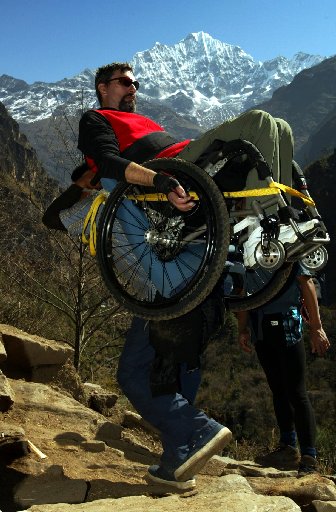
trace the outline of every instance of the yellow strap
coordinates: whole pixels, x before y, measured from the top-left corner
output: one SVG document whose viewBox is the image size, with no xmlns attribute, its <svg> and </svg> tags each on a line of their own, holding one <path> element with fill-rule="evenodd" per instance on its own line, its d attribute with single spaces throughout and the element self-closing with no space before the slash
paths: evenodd
<svg viewBox="0 0 336 512">
<path fill-rule="evenodd" d="M 308 197 L 302 193 L 286 185 L 284 185 L 280 183 L 275 182 L 271 182 L 269 186 L 272 188 L 275 188 L 280 189 L 286 193 L 293 196 L 298 197 L 302 199 L 304 203 L 315 207 L 315 203 L 312 198 Z"/>
<path fill-rule="evenodd" d="M 227 198 L 254 197 L 280 194 L 282 189 L 285 193 L 301 198 L 305 203 L 310 205 L 315 206 L 315 202 L 310 198 L 306 196 L 300 192 L 290 187 L 276 182 L 271 182 L 268 188 L 263 188 L 230 192 L 223 192 L 223 196 Z M 131 200 L 146 201 L 167 201 L 167 197 L 165 194 L 157 193 L 153 193 L 151 194 L 127 195 L 127 198 Z M 189 192 L 189 194 L 194 201 L 199 199 L 198 195 L 194 192 Z"/>
<path fill-rule="evenodd" d="M 89 248 L 91 256 L 96 256 L 96 218 L 98 210 L 102 203 L 106 201 L 108 194 L 104 193 L 100 193 L 93 201 L 89 211 L 85 218 L 82 231 L 82 242 L 89 245 Z M 87 239 L 85 232 L 90 222 L 89 236 Z"/>
<path fill-rule="evenodd" d="M 231 192 L 223 192 L 223 197 L 245 197 L 266 195 L 270 195 L 279 194 L 281 190 L 276 190 L 268 188 L 260 189 L 247 190 Z M 146 201 L 150 201 L 154 202 L 159 201 L 166 201 L 168 200 L 166 195 L 161 193 L 153 193 L 151 194 L 145 194 L 127 195 L 127 199 L 131 200 Z M 190 190 L 189 195 L 193 200 L 199 200 L 199 196 L 194 192 Z"/>
<path fill-rule="evenodd" d="M 223 192 L 224 197 L 230 198 L 239 197 L 249 197 L 260 196 L 273 195 L 280 194 L 280 190 L 275 189 L 271 189 L 269 187 L 265 188 L 247 190 L 231 192 Z"/>
<path fill-rule="evenodd" d="M 134 195 L 130 194 L 126 196 L 128 200 L 148 201 L 154 202 L 157 201 L 168 201 L 167 197 L 165 194 L 159 193 L 151 193 L 149 194 L 136 194 Z M 192 194 L 197 195 L 193 192 L 191 192 L 190 195 Z M 195 199 L 199 199 L 196 196 Z"/>
</svg>

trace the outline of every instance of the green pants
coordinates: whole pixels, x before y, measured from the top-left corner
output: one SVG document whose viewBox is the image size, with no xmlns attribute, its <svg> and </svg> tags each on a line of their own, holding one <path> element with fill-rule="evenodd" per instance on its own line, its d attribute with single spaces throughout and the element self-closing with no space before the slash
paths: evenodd
<svg viewBox="0 0 336 512">
<path fill-rule="evenodd" d="M 230 120 L 226 121 L 220 125 L 208 131 L 196 140 L 190 142 L 178 156 L 188 161 L 195 162 L 197 159 L 215 139 L 226 141 L 238 139 L 243 139 L 253 143 L 259 150 L 268 163 L 273 174 L 274 180 L 285 184 L 291 186 L 292 182 L 293 137 L 291 129 L 287 122 L 281 119 L 276 119 L 266 112 L 258 110 L 252 110 Z M 264 181 L 259 181 L 255 168 L 249 174 L 246 185 L 246 189 L 265 187 Z"/>
</svg>

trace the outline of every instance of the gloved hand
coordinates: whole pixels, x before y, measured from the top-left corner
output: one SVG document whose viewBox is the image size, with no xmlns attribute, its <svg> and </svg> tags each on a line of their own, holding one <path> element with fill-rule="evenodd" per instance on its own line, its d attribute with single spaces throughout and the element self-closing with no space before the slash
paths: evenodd
<svg viewBox="0 0 336 512">
<path fill-rule="evenodd" d="M 169 175 L 164 173 L 156 173 L 153 179 L 153 184 L 156 190 L 160 193 L 162 193 L 168 195 L 170 192 L 175 191 L 176 188 L 180 186 L 180 184 L 176 179 Z"/>
<path fill-rule="evenodd" d="M 195 202 L 191 200 L 191 197 L 187 194 L 183 188 L 177 180 L 171 176 L 162 172 L 154 175 L 153 181 L 153 185 L 159 193 L 162 193 L 167 195 L 169 202 L 179 210 L 185 212 L 189 211 L 195 206 Z"/>
</svg>

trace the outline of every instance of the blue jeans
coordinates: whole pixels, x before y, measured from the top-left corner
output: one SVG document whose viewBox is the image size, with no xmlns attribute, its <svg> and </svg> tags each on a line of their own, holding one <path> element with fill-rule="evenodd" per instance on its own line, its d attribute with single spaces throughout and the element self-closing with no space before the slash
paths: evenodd
<svg viewBox="0 0 336 512">
<path fill-rule="evenodd" d="M 161 462 L 165 467 L 174 469 L 180 465 L 187 455 L 190 441 L 200 431 L 211 429 L 215 422 L 190 403 L 194 400 L 200 380 L 200 373 L 187 373 L 185 365 L 181 365 L 181 393 L 167 394 L 153 397 L 150 385 L 150 374 L 152 362 L 156 353 L 149 340 L 149 331 L 145 320 L 138 318 L 134 318 L 123 349 L 119 362 L 117 377 L 121 389 L 141 416 L 160 431 L 163 450 Z"/>
</svg>

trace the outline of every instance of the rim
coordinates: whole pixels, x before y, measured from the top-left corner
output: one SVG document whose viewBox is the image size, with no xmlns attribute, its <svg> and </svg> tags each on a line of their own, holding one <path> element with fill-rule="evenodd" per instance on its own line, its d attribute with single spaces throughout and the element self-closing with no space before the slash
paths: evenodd
<svg viewBox="0 0 336 512">
<path fill-rule="evenodd" d="M 126 187 L 123 194 L 109 211 L 109 220 L 104 232 L 103 241 L 105 257 L 105 264 L 108 271 L 108 276 L 121 295 L 141 307 L 149 306 L 156 308 L 168 307 L 180 300 L 185 300 L 194 287 L 205 275 L 207 266 L 215 254 L 214 240 L 216 235 L 214 221 L 214 213 L 210 199 L 202 192 L 202 188 L 194 180 L 185 177 L 183 185 L 190 190 L 196 190 L 201 199 L 195 212 L 207 222 L 207 231 L 202 231 L 196 239 L 184 244 L 181 251 L 181 239 L 184 240 L 191 230 L 195 233 L 195 227 L 189 228 L 194 216 L 178 213 L 166 221 L 162 220 L 167 209 L 172 207 L 167 202 L 151 205 L 149 201 L 141 205 L 147 209 L 145 219 L 138 208 L 139 218 L 134 213 L 134 204 L 127 205 L 126 195 L 133 192 L 135 187 L 131 185 Z M 126 211 L 130 219 L 128 225 L 123 219 L 120 223 L 121 209 Z M 152 274 L 154 265 L 156 274 L 161 274 L 161 282 L 154 284 Z M 175 230 L 175 234 L 171 235 L 172 225 Z M 173 282 L 177 275 L 179 282 Z M 131 253 L 135 250 L 136 259 Z M 124 237 L 125 226 L 128 231 Z M 191 264 L 188 260 L 187 256 L 191 257 Z M 130 237 L 134 238 L 130 244 Z"/>
</svg>

